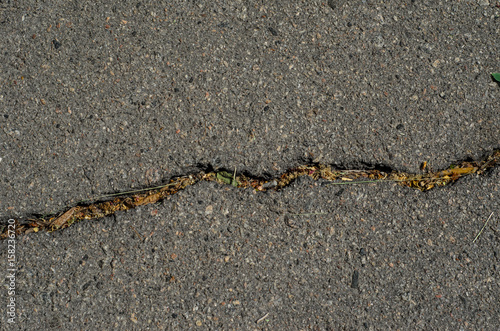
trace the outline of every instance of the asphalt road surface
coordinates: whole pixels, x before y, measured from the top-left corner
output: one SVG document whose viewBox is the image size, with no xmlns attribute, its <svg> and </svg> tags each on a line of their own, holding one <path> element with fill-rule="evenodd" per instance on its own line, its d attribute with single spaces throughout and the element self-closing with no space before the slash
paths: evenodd
<svg viewBox="0 0 500 331">
<path fill-rule="evenodd" d="M 144 1 L 130 2 L 4 1 L 0 5 L 0 222 L 7 227 L 10 218 L 22 223 L 35 215 L 56 215 L 91 197 L 161 185 L 173 177 L 210 169 L 227 169 L 263 177 L 274 177 L 298 165 L 315 162 L 346 169 L 382 169 L 420 173 L 422 163 L 438 171 L 464 160 L 477 160 L 500 148 L 500 87 L 490 74 L 499 71 L 500 4 L 496 1 L 291 1 L 275 2 L 253 1 Z M 78 222 L 65 230 L 17 235 L 13 249 L 7 240 L 1 240 L 0 262 L 5 279 L 0 293 L 1 329 L 39 330 L 156 329 L 319 330 L 498 330 L 500 317 L 500 237 L 500 167 L 496 167 L 484 174 L 467 176 L 450 185 L 423 192 L 388 182 L 342 186 L 302 177 L 280 191 L 259 192 L 203 181 L 159 202 L 96 220 Z"/>
</svg>

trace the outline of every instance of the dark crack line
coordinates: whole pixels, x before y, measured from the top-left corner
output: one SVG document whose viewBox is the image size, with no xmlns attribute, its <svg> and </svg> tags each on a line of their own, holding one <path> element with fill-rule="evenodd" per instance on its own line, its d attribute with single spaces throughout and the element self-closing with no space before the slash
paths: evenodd
<svg viewBox="0 0 500 331">
<path fill-rule="evenodd" d="M 23 218 L 14 219 L 15 235 L 44 231 L 52 231 L 66 228 L 78 221 L 96 219 L 113 215 L 118 211 L 124 211 L 140 206 L 158 202 L 180 191 L 201 181 L 213 181 L 238 188 L 249 188 L 262 192 L 273 190 L 280 190 L 288 186 L 299 177 L 307 176 L 315 180 L 322 179 L 328 181 L 330 185 L 347 185 L 386 182 L 394 182 L 400 185 L 424 191 L 450 184 L 462 177 L 473 174 L 481 175 L 500 164 L 500 150 L 496 150 L 480 161 L 463 161 L 451 166 L 447 169 L 435 172 L 428 170 L 424 162 L 423 170 L 428 171 L 420 174 L 411 174 L 397 171 L 387 167 L 378 165 L 371 166 L 365 164 L 363 169 L 352 170 L 335 168 L 331 166 L 311 163 L 290 169 L 281 175 L 273 178 L 252 175 L 247 173 L 238 173 L 234 170 L 224 169 L 215 170 L 211 165 L 198 165 L 198 173 L 172 178 L 166 185 L 125 192 L 121 192 L 102 196 L 92 200 L 83 201 L 59 214 L 55 214 L 44 217 L 33 215 Z M 12 235 L 12 219 L 7 219 L 0 222 L 0 239 L 5 239 Z"/>
</svg>

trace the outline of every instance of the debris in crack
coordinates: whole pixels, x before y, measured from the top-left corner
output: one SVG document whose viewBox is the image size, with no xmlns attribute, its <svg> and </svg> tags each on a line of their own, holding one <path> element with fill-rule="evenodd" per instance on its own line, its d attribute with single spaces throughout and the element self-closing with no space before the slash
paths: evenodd
<svg viewBox="0 0 500 331">
<path fill-rule="evenodd" d="M 350 184 L 371 183 L 382 181 L 389 181 L 396 182 L 400 185 L 424 191 L 440 186 L 444 186 L 464 176 L 472 174 L 481 174 L 500 163 L 500 150 L 497 150 L 481 161 L 465 162 L 452 166 L 448 169 L 440 171 L 421 174 L 411 174 L 394 171 L 389 173 L 379 170 L 336 170 L 326 165 L 306 165 L 297 167 L 287 171 L 279 177 L 268 180 L 242 175 L 233 174 L 223 171 L 202 172 L 195 174 L 172 179 L 169 184 L 155 188 L 142 190 L 139 194 L 130 195 L 125 194 L 116 194 L 112 196 L 121 196 L 109 201 L 101 201 L 86 205 L 75 206 L 60 214 L 46 218 L 30 218 L 28 224 L 17 224 L 16 229 L 17 235 L 44 230 L 51 231 L 65 228 L 78 221 L 96 219 L 112 215 L 116 212 L 128 210 L 139 206 L 158 202 L 173 194 L 200 181 L 212 181 L 240 188 L 252 188 L 258 191 L 279 190 L 287 186 L 299 177 L 308 176 L 316 180 L 321 179 L 330 181 L 332 185 L 339 184 L 346 185 Z M 8 227 L 4 227 L 0 235 L 0 239 L 8 238 Z"/>
</svg>

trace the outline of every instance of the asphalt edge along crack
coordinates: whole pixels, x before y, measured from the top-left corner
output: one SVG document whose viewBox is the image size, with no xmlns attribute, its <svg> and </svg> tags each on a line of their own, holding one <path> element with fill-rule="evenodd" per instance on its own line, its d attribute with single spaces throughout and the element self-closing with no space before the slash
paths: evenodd
<svg viewBox="0 0 500 331">
<path fill-rule="evenodd" d="M 118 211 L 123 211 L 144 205 L 158 202 L 184 189 L 201 181 L 212 181 L 240 188 L 251 188 L 257 191 L 280 190 L 287 186 L 296 179 L 302 176 L 308 176 L 315 180 L 322 179 L 328 181 L 333 185 L 342 185 L 372 183 L 386 181 L 395 182 L 400 185 L 424 191 L 447 185 L 465 176 L 473 174 L 480 175 L 500 164 L 500 150 L 495 150 L 486 157 L 479 161 L 464 161 L 440 171 L 430 171 L 420 174 L 409 174 L 393 170 L 389 172 L 375 169 L 363 170 L 336 170 L 327 165 L 317 164 L 304 165 L 290 169 L 278 177 L 270 179 L 265 179 L 255 176 L 232 173 L 225 171 L 198 172 L 194 174 L 172 178 L 168 184 L 160 186 L 135 191 L 112 194 L 97 198 L 97 201 L 89 204 L 79 204 L 68 209 L 63 213 L 51 215 L 47 217 L 27 217 L 25 222 L 21 223 L 16 219 L 16 235 L 42 231 L 53 231 L 66 228 L 78 221 L 97 219 L 112 215 Z M 6 239 L 9 235 L 9 228 L 3 220 L 0 225 L 0 239 Z M 108 198 L 104 202 L 103 198 Z"/>
</svg>

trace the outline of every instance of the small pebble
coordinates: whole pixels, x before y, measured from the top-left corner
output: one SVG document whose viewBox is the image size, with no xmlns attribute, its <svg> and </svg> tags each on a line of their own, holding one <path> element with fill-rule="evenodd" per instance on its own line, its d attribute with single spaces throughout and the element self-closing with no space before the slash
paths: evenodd
<svg viewBox="0 0 500 331">
<path fill-rule="evenodd" d="M 357 289 L 359 286 L 359 272 L 355 270 L 352 276 L 351 288 Z"/>
<path fill-rule="evenodd" d="M 263 189 L 267 189 L 272 188 L 276 186 L 277 186 L 277 181 L 275 180 L 268 182 L 262 185 Z"/>
</svg>

